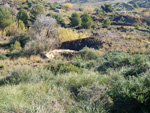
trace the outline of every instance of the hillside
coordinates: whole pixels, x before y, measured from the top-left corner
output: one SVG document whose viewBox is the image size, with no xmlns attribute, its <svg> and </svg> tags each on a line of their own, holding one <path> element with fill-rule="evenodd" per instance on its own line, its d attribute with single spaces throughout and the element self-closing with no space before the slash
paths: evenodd
<svg viewBox="0 0 150 113">
<path fill-rule="evenodd" d="M 150 1 L 148 0 L 133 0 L 128 3 L 133 4 L 137 3 L 139 6 L 140 7 L 145 8 L 149 8 L 150 6 Z"/>
<path fill-rule="evenodd" d="M 0 113 L 150 113 L 150 29 L 150 9 L 148 7 L 150 1 L 140 0 L 72 0 L 67 1 L 59 0 L 1 0 L 0 3 Z"/>
</svg>

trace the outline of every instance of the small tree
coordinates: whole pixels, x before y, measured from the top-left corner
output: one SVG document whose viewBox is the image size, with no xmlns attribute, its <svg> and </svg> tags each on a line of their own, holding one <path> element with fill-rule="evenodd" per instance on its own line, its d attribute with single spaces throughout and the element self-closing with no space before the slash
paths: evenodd
<svg viewBox="0 0 150 113">
<path fill-rule="evenodd" d="M 25 30 L 25 25 L 22 20 L 19 20 L 18 23 L 18 28 L 20 33 L 20 30 L 23 31 Z"/>
<path fill-rule="evenodd" d="M 111 25 L 111 21 L 109 19 L 105 19 L 103 22 L 103 27 L 106 28 L 110 27 Z"/>
<path fill-rule="evenodd" d="M 58 33 L 57 26 L 57 21 L 53 18 L 43 15 L 39 15 L 36 19 L 36 21 L 35 21 L 32 33 L 35 31 L 35 34 L 32 34 L 34 35 L 30 37 L 33 37 L 33 40 L 27 43 L 24 49 L 24 52 L 30 55 L 33 54 L 40 54 L 44 52 L 45 51 L 49 51 L 49 50 L 54 48 L 59 45 Z"/>
<path fill-rule="evenodd" d="M 32 8 L 30 14 L 31 12 L 32 17 L 31 15 L 32 21 L 33 22 L 35 22 L 37 16 L 44 13 L 44 9 L 43 6 L 39 5 L 36 5 L 36 6 Z"/>
<path fill-rule="evenodd" d="M 106 12 L 113 12 L 114 8 L 113 9 L 112 4 L 104 4 L 106 5 L 102 5 L 101 8 Z"/>
<path fill-rule="evenodd" d="M 140 26 L 137 24 L 133 27 L 135 27 L 135 29 L 139 29 Z"/>
<path fill-rule="evenodd" d="M 36 19 L 36 23 L 35 21 L 34 28 L 35 30 L 40 36 L 44 28 L 45 29 L 46 29 L 47 36 L 50 37 L 54 37 L 49 35 L 53 35 L 53 34 L 56 29 L 55 29 L 57 25 L 57 23 L 56 19 L 46 16 L 42 14 L 43 15 L 39 15 Z"/>
<path fill-rule="evenodd" d="M 96 15 L 99 16 L 100 16 L 101 12 L 101 10 L 100 9 L 96 9 Z"/>
<path fill-rule="evenodd" d="M 15 50 L 17 51 L 21 51 L 22 49 L 21 45 L 19 41 L 15 41 L 15 43 L 13 44 L 11 44 L 10 50 L 11 52 Z"/>
<path fill-rule="evenodd" d="M 17 16 L 17 20 L 19 20 L 17 21 L 22 20 L 25 25 L 29 24 L 28 23 L 28 16 L 27 12 L 23 9 L 22 9 L 18 12 Z"/>
<path fill-rule="evenodd" d="M 139 6 L 136 2 L 133 6 L 135 8 L 139 8 Z"/>
<path fill-rule="evenodd" d="M 81 20 L 80 15 L 75 12 L 75 13 L 72 14 L 70 18 L 71 24 L 73 27 L 77 27 L 81 26 Z"/>
<path fill-rule="evenodd" d="M 83 14 L 82 21 L 82 27 L 86 29 L 90 29 L 93 24 L 93 21 L 91 17 L 87 14 L 85 14 L 84 16 Z"/>
<path fill-rule="evenodd" d="M 0 11 L 0 28 L 2 31 L 2 39 L 3 37 L 3 33 L 6 27 L 10 26 L 12 22 L 12 15 L 9 10 L 5 8 L 1 8 Z"/>
</svg>

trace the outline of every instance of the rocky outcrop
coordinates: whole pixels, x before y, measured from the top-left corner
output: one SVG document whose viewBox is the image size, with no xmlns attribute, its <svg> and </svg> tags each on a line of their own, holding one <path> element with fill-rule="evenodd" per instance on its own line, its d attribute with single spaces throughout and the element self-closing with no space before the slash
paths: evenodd
<svg viewBox="0 0 150 113">
<path fill-rule="evenodd" d="M 60 48 L 61 49 L 67 49 L 74 50 L 78 51 L 82 49 L 86 46 L 92 48 L 98 49 L 102 46 L 104 42 L 103 42 L 98 38 L 94 37 L 90 37 L 90 38 L 81 39 L 70 41 L 63 42 Z"/>
<path fill-rule="evenodd" d="M 61 54 L 59 55 L 70 56 L 74 56 L 72 55 L 79 53 L 77 51 L 65 49 L 56 49 L 51 51 L 50 51 L 45 54 L 45 57 L 49 59 L 53 59 L 56 55 Z"/>
</svg>

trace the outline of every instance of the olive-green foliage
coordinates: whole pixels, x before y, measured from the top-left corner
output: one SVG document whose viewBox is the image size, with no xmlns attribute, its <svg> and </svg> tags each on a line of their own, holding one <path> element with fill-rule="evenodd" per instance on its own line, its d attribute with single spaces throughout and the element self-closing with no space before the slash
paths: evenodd
<svg viewBox="0 0 150 113">
<path fill-rule="evenodd" d="M 113 68 L 114 69 L 123 67 L 124 66 L 131 65 L 132 58 L 127 54 L 122 52 L 116 51 L 112 51 L 114 52 L 110 52 L 104 55 L 102 59 L 98 59 L 97 62 L 98 64 L 100 61 L 99 67 L 98 65 L 97 71 L 101 72 L 105 72 L 108 70 L 106 69 Z"/>
<path fill-rule="evenodd" d="M 7 56 L 3 54 L 0 54 L 0 60 L 8 59 L 7 58 Z"/>
<path fill-rule="evenodd" d="M 44 7 L 40 5 L 37 5 L 33 7 L 30 12 L 31 14 L 31 21 L 34 23 L 36 19 L 37 16 L 44 13 Z"/>
<path fill-rule="evenodd" d="M 106 28 L 110 27 L 111 25 L 111 21 L 109 19 L 105 19 L 103 22 L 103 27 Z"/>
<path fill-rule="evenodd" d="M 20 20 L 22 20 L 25 25 L 29 24 L 28 23 L 28 15 L 26 11 L 27 10 L 21 9 L 18 13 L 16 19 L 17 17 L 18 22 Z"/>
<path fill-rule="evenodd" d="M 112 51 L 102 55 L 95 59 L 86 59 L 80 55 L 69 62 L 64 61 L 50 60 L 49 65 L 45 66 L 40 65 L 40 67 L 25 67 L 23 66 L 11 69 L 5 73 L 4 72 L 5 77 L 0 79 L 0 111 L 5 112 L 25 112 L 32 113 L 37 112 L 41 113 L 46 112 L 50 113 L 51 112 L 81 113 L 145 113 L 149 113 L 150 109 L 150 76 L 149 65 L 150 59 L 149 55 L 143 54 L 137 55 L 129 54 L 119 51 Z M 138 70 L 134 71 L 136 75 L 129 74 L 128 77 L 124 74 L 133 69 L 138 69 L 142 72 L 138 77 Z M 0 70 L 4 70 L 6 66 L 2 63 L 0 66 Z M 96 71 L 102 72 L 102 69 L 106 70 L 107 73 L 99 73 Z M 86 51 L 91 49 L 86 47 Z M 94 51 L 98 51 L 92 49 Z M 85 66 L 91 67 L 89 68 Z M 99 68 L 99 70 L 95 69 Z"/>
<path fill-rule="evenodd" d="M 21 45 L 22 48 L 24 48 L 24 47 L 29 40 L 30 38 L 26 36 L 24 35 L 26 34 L 22 34 L 15 36 L 12 38 L 11 37 L 10 43 L 12 44 L 16 42 L 17 41 L 19 41 Z"/>
<path fill-rule="evenodd" d="M 21 83 L 34 83 L 39 82 L 43 80 L 46 80 L 44 81 L 48 80 L 48 79 L 50 75 L 51 74 L 52 74 L 51 72 L 45 69 L 39 68 L 33 69 L 30 67 L 22 67 L 24 68 L 20 67 L 18 67 L 12 70 L 8 73 L 7 74 L 6 78 L 2 79 L 0 82 L 1 85 L 9 84 L 13 85 Z"/>
<path fill-rule="evenodd" d="M 82 22 L 79 14 L 75 12 L 76 13 L 72 13 L 71 18 L 70 16 L 71 26 L 76 27 L 77 27 L 81 26 L 81 22 Z"/>
<path fill-rule="evenodd" d="M 99 50 L 96 50 L 93 48 L 84 47 L 83 49 L 79 51 L 79 54 L 81 54 L 81 56 L 87 59 L 97 59 L 100 55 L 101 54 L 97 51 Z"/>
<path fill-rule="evenodd" d="M 76 98 L 78 101 L 82 103 L 82 109 L 90 113 L 95 113 L 93 112 L 102 113 L 106 113 L 108 112 L 106 108 L 106 106 L 108 107 L 110 105 L 108 99 L 107 95 L 106 94 L 106 86 L 102 85 L 99 85 L 98 83 L 94 83 L 86 87 L 83 87 L 79 89 L 79 93 Z"/>
<path fill-rule="evenodd" d="M 113 12 L 114 11 L 114 7 L 113 9 L 112 4 L 105 4 L 100 7 L 106 12 Z"/>
<path fill-rule="evenodd" d="M 59 25 L 60 24 L 61 26 L 65 26 L 65 23 L 63 17 L 61 15 L 52 13 L 50 13 L 46 15 L 56 19 Z"/>
<path fill-rule="evenodd" d="M 133 112 L 136 113 L 148 113 L 150 110 L 149 105 L 150 107 L 150 76 L 148 75 L 149 76 L 139 77 L 130 77 L 130 78 L 126 80 L 127 79 L 122 79 L 117 82 L 116 83 L 113 87 L 108 90 L 108 94 L 113 100 L 113 104 L 111 110 L 114 113 L 118 113 L 122 112 L 129 113 Z"/>
<path fill-rule="evenodd" d="M 80 73 L 83 71 L 81 69 L 71 64 L 63 63 L 58 63 L 54 64 L 47 66 L 47 69 L 51 70 L 55 75 L 59 74 L 57 73 L 62 74 L 70 72 L 73 72 Z"/>
<path fill-rule="evenodd" d="M 95 68 L 95 61 L 92 60 L 92 61 L 87 61 L 87 60 L 90 60 L 86 58 L 85 60 L 85 57 L 83 57 L 83 59 L 75 59 L 75 60 L 72 60 L 71 64 L 75 65 L 76 66 L 80 68 L 85 68 L 85 69 L 92 69 L 92 68 Z M 83 59 L 84 59 L 84 60 Z"/>
<path fill-rule="evenodd" d="M 18 27 L 22 30 L 26 29 L 25 28 L 25 25 L 22 20 L 19 20 L 18 23 Z"/>
<path fill-rule="evenodd" d="M 96 15 L 99 16 L 100 16 L 101 12 L 101 10 L 100 9 L 96 9 Z"/>
<path fill-rule="evenodd" d="M 55 5 L 51 3 L 49 6 L 50 6 L 50 9 L 55 11 L 57 9 Z"/>
<path fill-rule="evenodd" d="M 129 55 L 126 53 L 121 52 L 117 51 L 112 51 L 114 52 L 110 52 L 104 55 L 103 58 L 98 59 L 95 63 L 95 68 L 97 65 L 97 71 L 100 72 L 106 72 L 110 69 L 117 70 L 115 69 L 120 69 L 124 67 L 127 69 L 121 74 L 127 77 L 128 76 L 138 76 L 143 74 L 149 71 L 150 67 L 149 57 L 145 55 L 146 56 L 142 55 L 134 55 L 136 56 Z"/>
<path fill-rule="evenodd" d="M 133 6 L 135 8 L 139 8 L 139 6 L 136 2 Z"/>
<path fill-rule="evenodd" d="M 139 29 L 140 26 L 137 24 L 133 27 L 135 27 L 135 29 Z"/>
<path fill-rule="evenodd" d="M 44 13 L 44 7 L 40 5 L 37 5 L 31 9 L 31 14 L 36 17 L 40 14 Z"/>
<path fill-rule="evenodd" d="M 30 2 L 28 2 L 28 7 L 31 8 L 32 7 L 32 3 Z"/>
<path fill-rule="evenodd" d="M 4 31 L 5 28 L 11 25 L 12 21 L 12 15 L 10 11 L 8 9 L 4 8 L 0 8 L 0 30 Z M 3 38 L 3 34 L 2 32 L 2 36 Z"/>
<path fill-rule="evenodd" d="M 16 41 L 15 42 L 13 45 L 12 43 L 10 49 L 11 53 L 13 51 L 21 51 L 22 49 L 20 42 Z"/>
<path fill-rule="evenodd" d="M 93 24 L 93 20 L 92 19 L 88 14 L 84 14 L 82 18 L 82 27 L 86 29 L 90 29 L 91 28 Z"/>
<path fill-rule="evenodd" d="M 0 64 L 0 70 L 5 68 L 5 65 L 4 64 Z"/>
<path fill-rule="evenodd" d="M 4 92 L 0 94 L 0 103 L 1 103 L 0 107 L 0 111 L 9 112 L 20 112 L 33 113 L 37 112 L 39 113 L 48 112 L 46 113 L 55 112 L 61 112 L 68 111 L 68 112 L 76 106 L 73 106 L 74 101 L 70 98 L 70 92 L 68 91 L 64 88 L 60 87 L 56 87 L 54 84 L 45 82 L 36 82 L 38 83 L 34 83 L 26 84 L 24 83 L 16 85 L 9 85 L 1 87 L 0 88 L 0 92 Z M 55 110 L 54 108 L 55 105 Z M 26 101 L 23 101 L 24 100 Z"/>
<path fill-rule="evenodd" d="M 133 59 L 132 64 L 133 68 L 129 70 L 125 73 L 126 76 L 130 76 L 128 75 L 133 76 L 137 76 L 148 71 L 150 68 L 150 63 L 148 58 L 143 56 L 135 56 Z"/>
</svg>

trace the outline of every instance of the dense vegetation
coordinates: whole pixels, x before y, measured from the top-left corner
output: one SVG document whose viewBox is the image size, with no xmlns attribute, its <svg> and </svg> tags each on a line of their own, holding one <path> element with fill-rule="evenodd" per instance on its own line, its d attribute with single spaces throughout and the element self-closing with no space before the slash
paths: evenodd
<svg viewBox="0 0 150 113">
<path fill-rule="evenodd" d="M 52 112 L 69 113 L 150 113 L 150 57 L 150 45 L 150 39 L 149 35 L 150 31 L 150 16 L 149 9 L 144 4 L 150 1 L 131 0 L 133 1 L 117 1 L 93 0 L 89 1 L 85 0 L 73 0 L 62 2 L 58 0 L 57 2 L 44 0 L 2 0 L 0 6 L 0 88 L 0 112 L 5 113 L 48 113 Z M 93 7 L 92 4 L 98 4 Z"/>
</svg>

